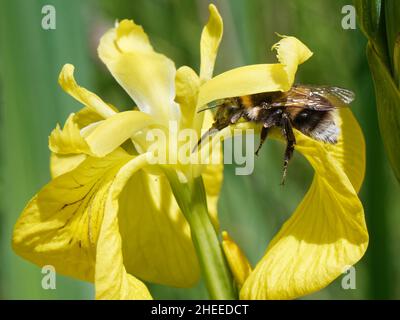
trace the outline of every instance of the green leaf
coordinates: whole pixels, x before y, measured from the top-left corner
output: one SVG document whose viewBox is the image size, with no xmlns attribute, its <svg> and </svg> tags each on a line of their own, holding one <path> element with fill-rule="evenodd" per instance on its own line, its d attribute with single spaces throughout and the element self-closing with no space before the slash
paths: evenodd
<svg viewBox="0 0 400 320">
<path fill-rule="evenodd" d="M 385 15 L 384 6 L 382 0 L 354 0 L 354 2 L 360 27 L 374 47 L 380 56 L 382 61 L 385 65 L 389 66 L 387 49 L 386 36 Z"/>
<path fill-rule="evenodd" d="M 374 38 L 378 32 L 381 19 L 382 9 L 382 0 L 355 0 L 354 2 L 362 31 L 370 38 Z"/>
<path fill-rule="evenodd" d="M 376 95 L 378 116 L 381 133 L 386 151 L 388 157 L 397 179 L 400 182 L 400 115 L 400 94 L 399 90 L 385 65 L 378 54 L 370 43 L 367 45 L 367 55 L 374 82 Z"/>
<path fill-rule="evenodd" d="M 385 0 L 385 17 L 386 25 L 387 43 L 388 51 L 391 63 L 391 66 L 393 66 L 393 76 L 395 76 L 394 70 L 395 60 L 395 50 L 396 40 L 400 35 L 400 2 L 397 0 Z M 397 58 L 398 60 L 398 55 Z"/>
<path fill-rule="evenodd" d="M 394 73 L 394 78 L 399 89 L 400 87 L 400 34 L 398 34 L 397 39 L 396 39 L 393 51 L 394 52 L 393 55 Z"/>
</svg>

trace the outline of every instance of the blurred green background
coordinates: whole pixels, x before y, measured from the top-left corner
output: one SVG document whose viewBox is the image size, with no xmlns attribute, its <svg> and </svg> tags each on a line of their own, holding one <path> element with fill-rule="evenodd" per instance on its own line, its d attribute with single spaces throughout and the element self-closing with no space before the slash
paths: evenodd
<svg viewBox="0 0 400 320">
<path fill-rule="evenodd" d="M 96 49 L 100 35 L 114 24 L 115 19 L 130 18 L 144 26 L 156 49 L 172 58 L 177 66 L 188 65 L 197 70 L 199 66 L 199 41 L 201 30 L 208 17 L 208 0 L 115 0 L 111 1 L 51 0 L 0 0 L 0 122 L 1 137 L 0 266 L 0 299 L 93 299 L 93 285 L 57 275 L 57 290 L 43 290 L 41 286 L 41 269 L 15 256 L 10 246 L 12 228 L 23 207 L 35 192 L 49 180 L 47 138 L 57 122 L 63 123 L 69 113 L 78 110 L 79 106 L 57 86 L 57 77 L 62 65 L 69 62 L 75 65 L 78 82 L 121 109 L 128 108 L 133 104 L 97 58 Z M 366 40 L 360 30 L 344 30 L 341 25 L 343 5 L 352 4 L 350 0 L 215 0 L 224 20 L 224 35 L 216 66 L 216 73 L 247 64 L 275 62 L 275 58 L 269 47 L 277 41 L 276 33 L 298 36 L 315 53 L 312 59 L 300 67 L 297 77 L 297 82 L 343 86 L 354 91 L 358 97 L 352 107 L 363 129 L 367 144 L 367 173 L 361 196 L 365 209 L 370 235 L 370 244 L 366 255 L 356 267 L 357 290 L 345 290 L 340 287 L 341 277 L 326 289 L 305 298 L 316 299 L 400 298 L 400 205 L 399 188 L 389 167 L 383 149 L 377 123 L 374 92 L 365 54 Z M 299 154 L 295 154 L 285 187 L 280 186 L 283 146 L 273 141 L 268 141 L 256 161 L 255 173 L 250 176 L 235 176 L 233 166 L 225 166 L 225 179 L 219 205 L 221 225 L 240 244 L 254 265 L 260 259 L 268 243 L 299 202 L 307 190 L 313 174 L 311 167 Z M 176 289 L 153 285 L 149 287 L 155 298 L 186 299 L 207 298 L 203 283 L 190 289 Z M 42 6 L 52 4 L 56 9 L 56 30 L 41 29 Z"/>
</svg>

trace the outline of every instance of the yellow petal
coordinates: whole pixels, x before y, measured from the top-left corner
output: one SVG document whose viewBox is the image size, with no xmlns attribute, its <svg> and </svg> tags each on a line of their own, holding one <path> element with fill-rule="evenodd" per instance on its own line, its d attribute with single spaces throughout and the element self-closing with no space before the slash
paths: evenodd
<svg viewBox="0 0 400 320">
<path fill-rule="evenodd" d="M 222 38 L 223 32 L 223 21 L 216 7 L 212 4 L 210 4 L 209 7 L 210 16 L 208 21 L 202 32 L 200 44 L 201 61 L 200 72 L 200 78 L 204 81 L 212 78 L 214 66 L 220 42 Z"/>
<path fill-rule="evenodd" d="M 154 51 L 142 27 L 137 25 L 132 20 L 123 20 L 117 26 L 106 33 L 101 39 L 98 51 L 100 57 L 119 84 L 120 84 L 136 103 L 141 111 L 149 114 L 163 121 L 179 118 L 179 110 L 177 105 L 174 101 L 175 95 L 175 86 L 174 86 L 176 70 L 173 62 L 165 56 Z"/>
<path fill-rule="evenodd" d="M 273 49 L 276 49 L 277 53 L 277 57 L 280 63 L 284 66 L 288 79 L 288 83 L 293 84 L 295 76 L 298 66 L 306 61 L 311 57 L 313 53 L 300 41 L 294 37 L 288 37 L 284 36 L 278 43 L 273 46 Z"/>
<path fill-rule="evenodd" d="M 151 297 L 144 284 L 125 271 L 121 247 L 117 216 L 118 206 L 114 206 L 119 189 L 123 188 L 126 178 L 124 174 L 128 165 L 130 173 L 143 167 L 146 163 L 146 154 L 134 159 L 120 149 L 104 158 L 89 158 L 74 170 L 53 180 L 31 200 L 16 224 L 13 236 L 13 247 L 18 254 L 40 266 L 47 264 L 53 265 L 58 273 L 95 283 L 97 298 L 110 299 L 147 299 Z"/>
<path fill-rule="evenodd" d="M 200 80 L 196 73 L 190 67 L 184 66 L 177 70 L 176 79 L 175 78 L 176 94 L 175 101 L 179 103 L 181 112 L 180 127 L 183 128 L 192 128 L 193 120 L 196 115 L 197 117 L 196 110 L 197 97 L 200 84 Z"/>
<path fill-rule="evenodd" d="M 80 129 L 81 129 L 90 125 L 101 121 L 105 119 L 105 118 L 98 114 L 93 108 L 88 107 L 84 107 L 78 111 L 74 116 L 74 120 L 77 124 L 79 128 Z M 109 104 L 110 108 L 112 108 L 117 114 L 118 110 L 117 109 Z"/>
<path fill-rule="evenodd" d="M 88 145 L 85 140 L 81 135 L 78 125 L 74 120 L 75 114 L 70 114 L 62 130 L 58 125 L 52 132 L 49 138 L 49 147 L 52 152 L 59 154 L 78 154 L 82 153 L 85 154 L 90 154 L 90 150 Z"/>
<path fill-rule="evenodd" d="M 223 250 L 231 271 L 236 283 L 240 287 L 238 288 L 242 287 L 245 281 L 248 277 L 252 271 L 251 266 L 245 255 L 240 248 L 228 234 L 225 230 L 222 234 L 223 239 L 222 244 Z"/>
<path fill-rule="evenodd" d="M 94 124 L 98 124 L 103 119 L 96 111 L 89 107 L 84 107 L 75 114 L 71 114 L 67 120 L 62 131 L 57 124 L 57 126 L 50 135 L 49 142 L 49 147 L 51 151 L 50 164 L 50 168 L 52 179 L 74 169 L 86 159 L 86 155 L 90 155 L 91 153 L 90 149 L 83 137 L 84 132 L 89 133 L 88 127 L 94 128 Z"/>
<path fill-rule="evenodd" d="M 151 299 L 151 295 L 143 283 L 127 272 L 126 267 L 127 259 L 137 260 L 137 256 L 130 257 L 123 254 L 123 236 L 119 233 L 123 223 L 123 214 L 130 215 L 134 213 L 123 211 L 119 208 L 119 198 L 131 176 L 133 174 L 147 164 L 146 159 L 146 154 L 137 157 L 123 166 L 116 176 L 115 180 L 110 189 L 109 197 L 105 206 L 104 218 L 98 239 L 96 258 L 95 278 L 97 299 Z M 140 233 L 140 225 L 139 228 L 131 230 L 132 233 Z M 142 197 L 141 201 L 145 202 L 148 200 Z M 145 215 L 145 212 L 140 213 Z"/>
<path fill-rule="evenodd" d="M 357 194 L 364 176 L 365 164 L 365 145 L 361 130 L 350 110 L 344 109 L 341 113 L 341 136 L 337 145 L 324 144 L 313 140 L 296 131 L 297 144 L 295 149 L 301 152 L 308 160 L 316 172 L 311 186 L 305 197 L 292 216 L 285 224 L 269 245 L 266 253 L 244 285 L 240 294 L 241 299 L 291 299 L 317 291 L 325 287 L 344 272 L 346 266 L 355 264 L 364 254 L 368 244 L 368 233 L 366 227 L 363 208 Z"/>
<path fill-rule="evenodd" d="M 74 78 L 74 66 L 70 64 L 65 64 L 62 69 L 59 76 L 59 83 L 63 90 L 69 94 L 84 105 L 90 108 L 96 112 L 104 118 L 106 118 L 116 113 L 114 109 L 100 99 L 98 96 L 82 87 L 77 84 Z"/>
<path fill-rule="evenodd" d="M 92 153 L 99 157 L 101 157 L 111 152 L 117 148 L 128 139 L 136 132 L 156 123 L 149 115 L 139 111 L 127 111 L 118 113 L 111 117 L 105 120 L 97 126 L 89 133 L 85 139 L 89 146 Z"/>
<path fill-rule="evenodd" d="M 85 154 L 61 154 L 51 153 L 50 158 L 50 172 L 53 179 L 57 177 L 73 170 L 79 166 L 88 156 Z"/>
<path fill-rule="evenodd" d="M 202 168 L 202 175 L 203 181 L 205 188 L 207 200 L 207 205 L 209 214 L 215 228 L 218 230 L 219 226 L 218 215 L 218 202 L 223 180 L 223 171 L 224 167 L 223 162 L 223 155 L 222 144 L 218 151 L 217 147 L 212 148 L 213 152 L 219 152 L 220 154 L 218 158 L 220 162 L 216 164 L 209 164 Z M 213 121 L 213 116 L 211 111 L 208 110 L 204 112 L 204 120 L 202 129 L 207 130 L 210 128 Z M 197 176 L 196 172 L 193 176 Z"/>
<path fill-rule="evenodd" d="M 338 166 L 340 166 L 343 171 L 350 181 L 357 193 L 360 191 L 364 179 L 366 167 L 366 155 L 365 151 L 366 147 L 364 137 L 361 129 L 357 121 L 349 109 L 344 109 L 340 111 L 340 116 L 338 119 L 338 124 L 341 129 L 340 139 L 336 145 L 325 145 L 334 159 Z M 304 154 L 307 155 L 306 151 L 298 150 Z M 309 162 L 311 157 L 308 155 Z M 330 147 L 332 151 L 329 150 Z"/>
<path fill-rule="evenodd" d="M 223 98 L 232 97 L 263 92 L 282 91 L 286 91 L 290 89 L 293 83 L 296 71 L 298 65 L 306 61 L 312 54 L 310 50 L 302 43 L 297 39 L 293 37 L 283 37 L 273 48 L 277 48 L 277 55 L 280 63 L 274 64 L 265 64 L 251 65 L 233 69 L 221 74 L 206 82 L 200 88 L 197 106 L 201 107 L 212 101 Z"/>
<path fill-rule="evenodd" d="M 191 239 L 189 227 L 176 202 L 167 179 L 163 176 L 152 175 L 143 170 L 132 175 L 119 197 L 119 203 L 120 213 L 118 217 L 120 231 L 122 239 L 122 246 L 126 270 L 144 280 L 176 287 L 191 287 L 199 280 L 199 266 Z"/>
<path fill-rule="evenodd" d="M 222 162 L 219 164 L 211 164 L 207 165 L 202 173 L 202 176 L 206 192 L 207 203 L 208 211 L 214 226 L 217 230 L 219 228 L 218 215 L 218 203 L 220 191 L 222 186 L 223 178 L 223 164 Z"/>
<path fill-rule="evenodd" d="M 76 169 L 58 177 L 45 186 L 29 203 L 22 213 L 15 226 L 13 236 L 13 247 L 17 254 L 40 266 L 49 264 L 53 265 L 58 273 L 93 282 L 96 252 L 96 243 L 103 217 L 103 211 L 108 195 L 109 189 L 119 168 L 132 157 L 119 150 L 103 158 L 89 158 L 79 165 Z"/>
</svg>

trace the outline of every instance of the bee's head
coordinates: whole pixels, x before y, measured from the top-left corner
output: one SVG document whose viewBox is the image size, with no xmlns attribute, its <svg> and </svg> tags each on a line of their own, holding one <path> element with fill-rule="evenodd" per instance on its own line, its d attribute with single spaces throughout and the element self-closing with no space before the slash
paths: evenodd
<svg viewBox="0 0 400 320">
<path fill-rule="evenodd" d="M 211 109 L 217 108 L 214 118 L 214 122 L 209 130 L 202 136 L 198 142 L 196 147 L 194 150 L 198 147 L 205 138 L 213 135 L 219 131 L 223 129 L 232 124 L 232 120 L 240 111 L 240 106 L 236 98 L 230 98 L 228 99 L 220 100 L 210 105 L 206 108 L 201 109 L 197 112 L 200 112 Z"/>
<path fill-rule="evenodd" d="M 219 124 L 221 125 L 219 126 L 226 126 L 230 124 L 231 122 L 232 117 L 239 111 L 239 107 L 237 103 L 236 103 L 230 99 L 226 101 L 218 107 L 215 116 L 215 122 Z"/>
<path fill-rule="evenodd" d="M 236 98 L 227 98 L 225 99 L 218 100 L 208 104 L 205 108 L 201 108 L 198 112 L 202 112 L 206 110 L 216 109 L 215 115 L 214 117 L 215 121 L 212 127 L 220 130 L 231 124 L 231 120 L 240 110 L 240 105 Z"/>
</svg>

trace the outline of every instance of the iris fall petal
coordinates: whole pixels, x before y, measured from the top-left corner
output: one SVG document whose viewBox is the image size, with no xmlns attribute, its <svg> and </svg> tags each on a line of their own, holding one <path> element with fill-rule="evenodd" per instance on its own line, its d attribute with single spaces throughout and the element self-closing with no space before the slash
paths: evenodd
<svg viewBox="0 0 400 320">
<path fill-rule="evenodd" d="M 266 254 L 257 265 L 254 271 L 246 281 L 240 295 L 242 299 L 290 299 L 309 294 L 325 287 L 345 271 L 346 266 L 355 264 L 365 253 L 368 243 L 368 234 L 365 222 L 363 207 L 357 195 L 363 179 L 365 167 L 365 146 L 361 130 L 350 110 L 343 109 L 341 113 L 341 135 L 337 145 L 323 144 L 296 132 L 297 140 L 296 149 L 308 159 L 316 172 L 311 186 L 305 197 L 292 216 L 285 224 L 269 245 Z"/>
</svg>

